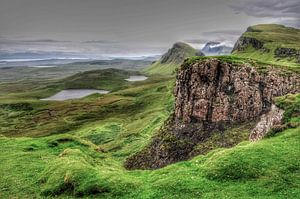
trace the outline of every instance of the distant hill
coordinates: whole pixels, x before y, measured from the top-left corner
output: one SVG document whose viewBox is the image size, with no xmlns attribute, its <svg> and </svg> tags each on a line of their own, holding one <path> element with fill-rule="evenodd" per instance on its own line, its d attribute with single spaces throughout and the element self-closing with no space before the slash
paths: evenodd
<svg viewBox="0 0 300 199">
<path fill-rule="evenodd" d="M 205 56 L 202 52 L 195 49 L 189 45 L 185 43 L 181 42 L 178 42 L 173 45 L 159 60 L 153 63 L 150 67 L 145 70 L 146 73 L 151 74 L 173 74 L 178 66 L 182 64 L 185 59 L 192 56 Z"/>
<path fill-rule="evenodd" d="M 300 63 L 300 30 L 295 28 L 290 27 L 286 27 L 282 25 L 274 24 L 262 24 L 249 27 L 245 33 L 239 38 L 234 47 L 232 53 L 240 57 L 247 57 L 259 60 L 265 62 L 274 64 L 294 66 L 298 66 Z"/>
<path fill-rule="evenodd" d="M 231 54 L 232 48 L 233 47 L 227 46 L 225 45 L 220 42 L 210 41 L 205 44 L 205 46 L 200 50 L 206 55 L 226 55 Z"/>
</svg>

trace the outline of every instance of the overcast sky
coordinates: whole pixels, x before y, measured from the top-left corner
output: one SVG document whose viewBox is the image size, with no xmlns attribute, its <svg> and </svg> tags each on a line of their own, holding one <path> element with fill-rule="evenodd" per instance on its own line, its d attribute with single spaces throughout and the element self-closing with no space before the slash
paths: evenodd
<svg viewBox="0 0 300 199">
<path fill-rule="evenodd" d="M 102 49 L 98 52 L 107 53 L 159 53 L 163 51 L 176 41 L 187 41 L 196 45 L 201 45 L 209 40 L 215 40 L 233 44 L 240 34 L 250 25 L 261 23 L 280 23 L 296 27 L 300 27 L 300 0 L 294 0 L 194 0 L 0 0 L 0 50 L 10 49 L 19 50 L 25 46 L 34 50 L 48 42 L 50 50 L 75 50 L 84 49 L 92 51 L 96 49 Z"/>
</svg>

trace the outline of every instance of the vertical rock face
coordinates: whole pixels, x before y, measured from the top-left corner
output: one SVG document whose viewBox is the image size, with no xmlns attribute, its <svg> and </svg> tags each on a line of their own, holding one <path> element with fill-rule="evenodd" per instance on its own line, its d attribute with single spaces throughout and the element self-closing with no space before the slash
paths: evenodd
<svg viewBox="0 0 300 199">
<path fill-rule="evenodd" d="M 272 104 L 271 109 L 268 113 L 262 115 L 260 120 L 256 126 L 252 131 L 249 137 L 250 141 L 256 141 L 262 139 L 273 126 L 281 124 L 281 119 L 282 121 L 284 111 L 278 108 L 274 105 L 273 106 Z"/>
<path fill-rule="evenodd" d="M 227 121 L 231 123 L 242 122 L 254 119 L 270 108 L 274 97 L 284 95 L 291 92 L 296 92 L 299 88 L 299 77 L 295 75 L 288 76 L 280 75 L 281 71 L 274 68 L 263 74 L 259 74 L 256 69 L 248 65 L 240 66 L 227 63 L 222 63 L 218 60 L 214 59 L 194 64 L 186 69 L 180 71 L 177 79 L 175 91 L 176 100 L 175 105 L 175 120 L 184 123 L 199 122 L 206 121 L 210 123 L 217 123 L 221 121 Z"/>
<path fill-rule="evenodd" d="M 258 119 L 263 114 L 270 111 L 274 97 L 292 93 L 300 92 L 300 79 L 298 74 L 287 74 L 282 70 L 269 66 L 265 68 L 263 73 L 259 73 L 257 69 L 247 64 L 242 65 L 223 62 L 217 59 L 208 59 L 210 60 L 199 61 L 190 65 L 184 64 L 181 68 L 177 76 L 176 86 L 174 91 L 175 97 L 175 110 L 173 115 L 168 122 L 153 139 L 151 143 L 145 149 L 125 161 L 125 167 L 129 169 L 152 169 L 159 168 L 178 161 L 185 160 L 200 153 L 194 148 L 212 136 L 213 132 L 218 131 L 223 133 L 225 129 L 233 125 Z M 253 133 L 253 140 L 259 137 L 266 132 L 258 130 Z M 267 124 L 273 123 L 270 119 Z"/>
</svg>

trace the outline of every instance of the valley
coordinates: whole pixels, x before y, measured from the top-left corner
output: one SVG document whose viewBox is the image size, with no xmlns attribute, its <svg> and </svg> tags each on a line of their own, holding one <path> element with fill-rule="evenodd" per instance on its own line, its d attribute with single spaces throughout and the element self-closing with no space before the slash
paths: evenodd
<svg viewBox="0 0 300 199">
<path fill-rule="evenodd" d="M 0 198 L 176 198 L 297 198 L 300 194 L 300 147 L 300 67 L 297 53 L 284 53 L 277 56 L 278 48 L 293 48 L 292 52 L 299 52 L 299 30 L 271 25 L 249 27 L 242 37 L 257 39 L 239 39 L 231 55 L 208 56 L 186 44 L 180 42 L 175 44 L 156 62 L 141 60 L 119 60 L 84 62 L 61 65 L 56 67 L 12 67 L 0 68 Z M 262 116 L 271 110 L 272 104 L 282 110 L 281 123 L 274 125 L 256 141 L 250 140 L 250 135 Z M 77 91 L 73 97 L 53 100 L 56 93 Z M 260 38 L 263 31 L 276 36 L 272 39 Z M 296 41 L 291 43 L 283 41 L 282 36 L 288 41 Z M 90 91 L 79 96 L 78 92 Z"/>
</svg>

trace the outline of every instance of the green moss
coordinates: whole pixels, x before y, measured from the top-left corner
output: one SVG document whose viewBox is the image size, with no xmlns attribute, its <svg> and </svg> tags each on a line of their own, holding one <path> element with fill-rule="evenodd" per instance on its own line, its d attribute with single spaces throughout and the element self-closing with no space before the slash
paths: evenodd
<svg viewBox="0 0 300 199">
<path fill-rule="evenodd" d="M 202 62 L 203 61 L 212 59 L 216 59 L 222 63 L 228 63 L 233 64 L 238 66 L 241 65 L 248 64 L 256 68 L 259 73 L 265 73 L 267 72 L 273 67 L 280 69 L 284 75 L 288 75 L 292 73 L 299 73 L 300 75 L 300 67 L 295 67 L 295 66 L 291 64 L 283 65 L 279 65 L 282 63 L 278 62 L 270 63 L 259 59 L 255 59 L 255 56 L 248 56 L 242 57 L 244 56 L 238 56 L 234 54 L 235 55 L 214 56 L 196 56 L 188 58 L 182 65 L 181 68 L 183 69 L 189 67 L 198 62 Z"/>
<path fill-rule="evenodd" d="M 285 123 L 290 123 L 292 127 L 293 126 L 297 126 L 300 125 L 300 95 L 299 93 L 297 94 L 288 94 L 288 95 L 276 98 L 276 105 L 281 108 L 285 110 L 284 114 L 284 118 L 283 118 Z"/>
</svg>

